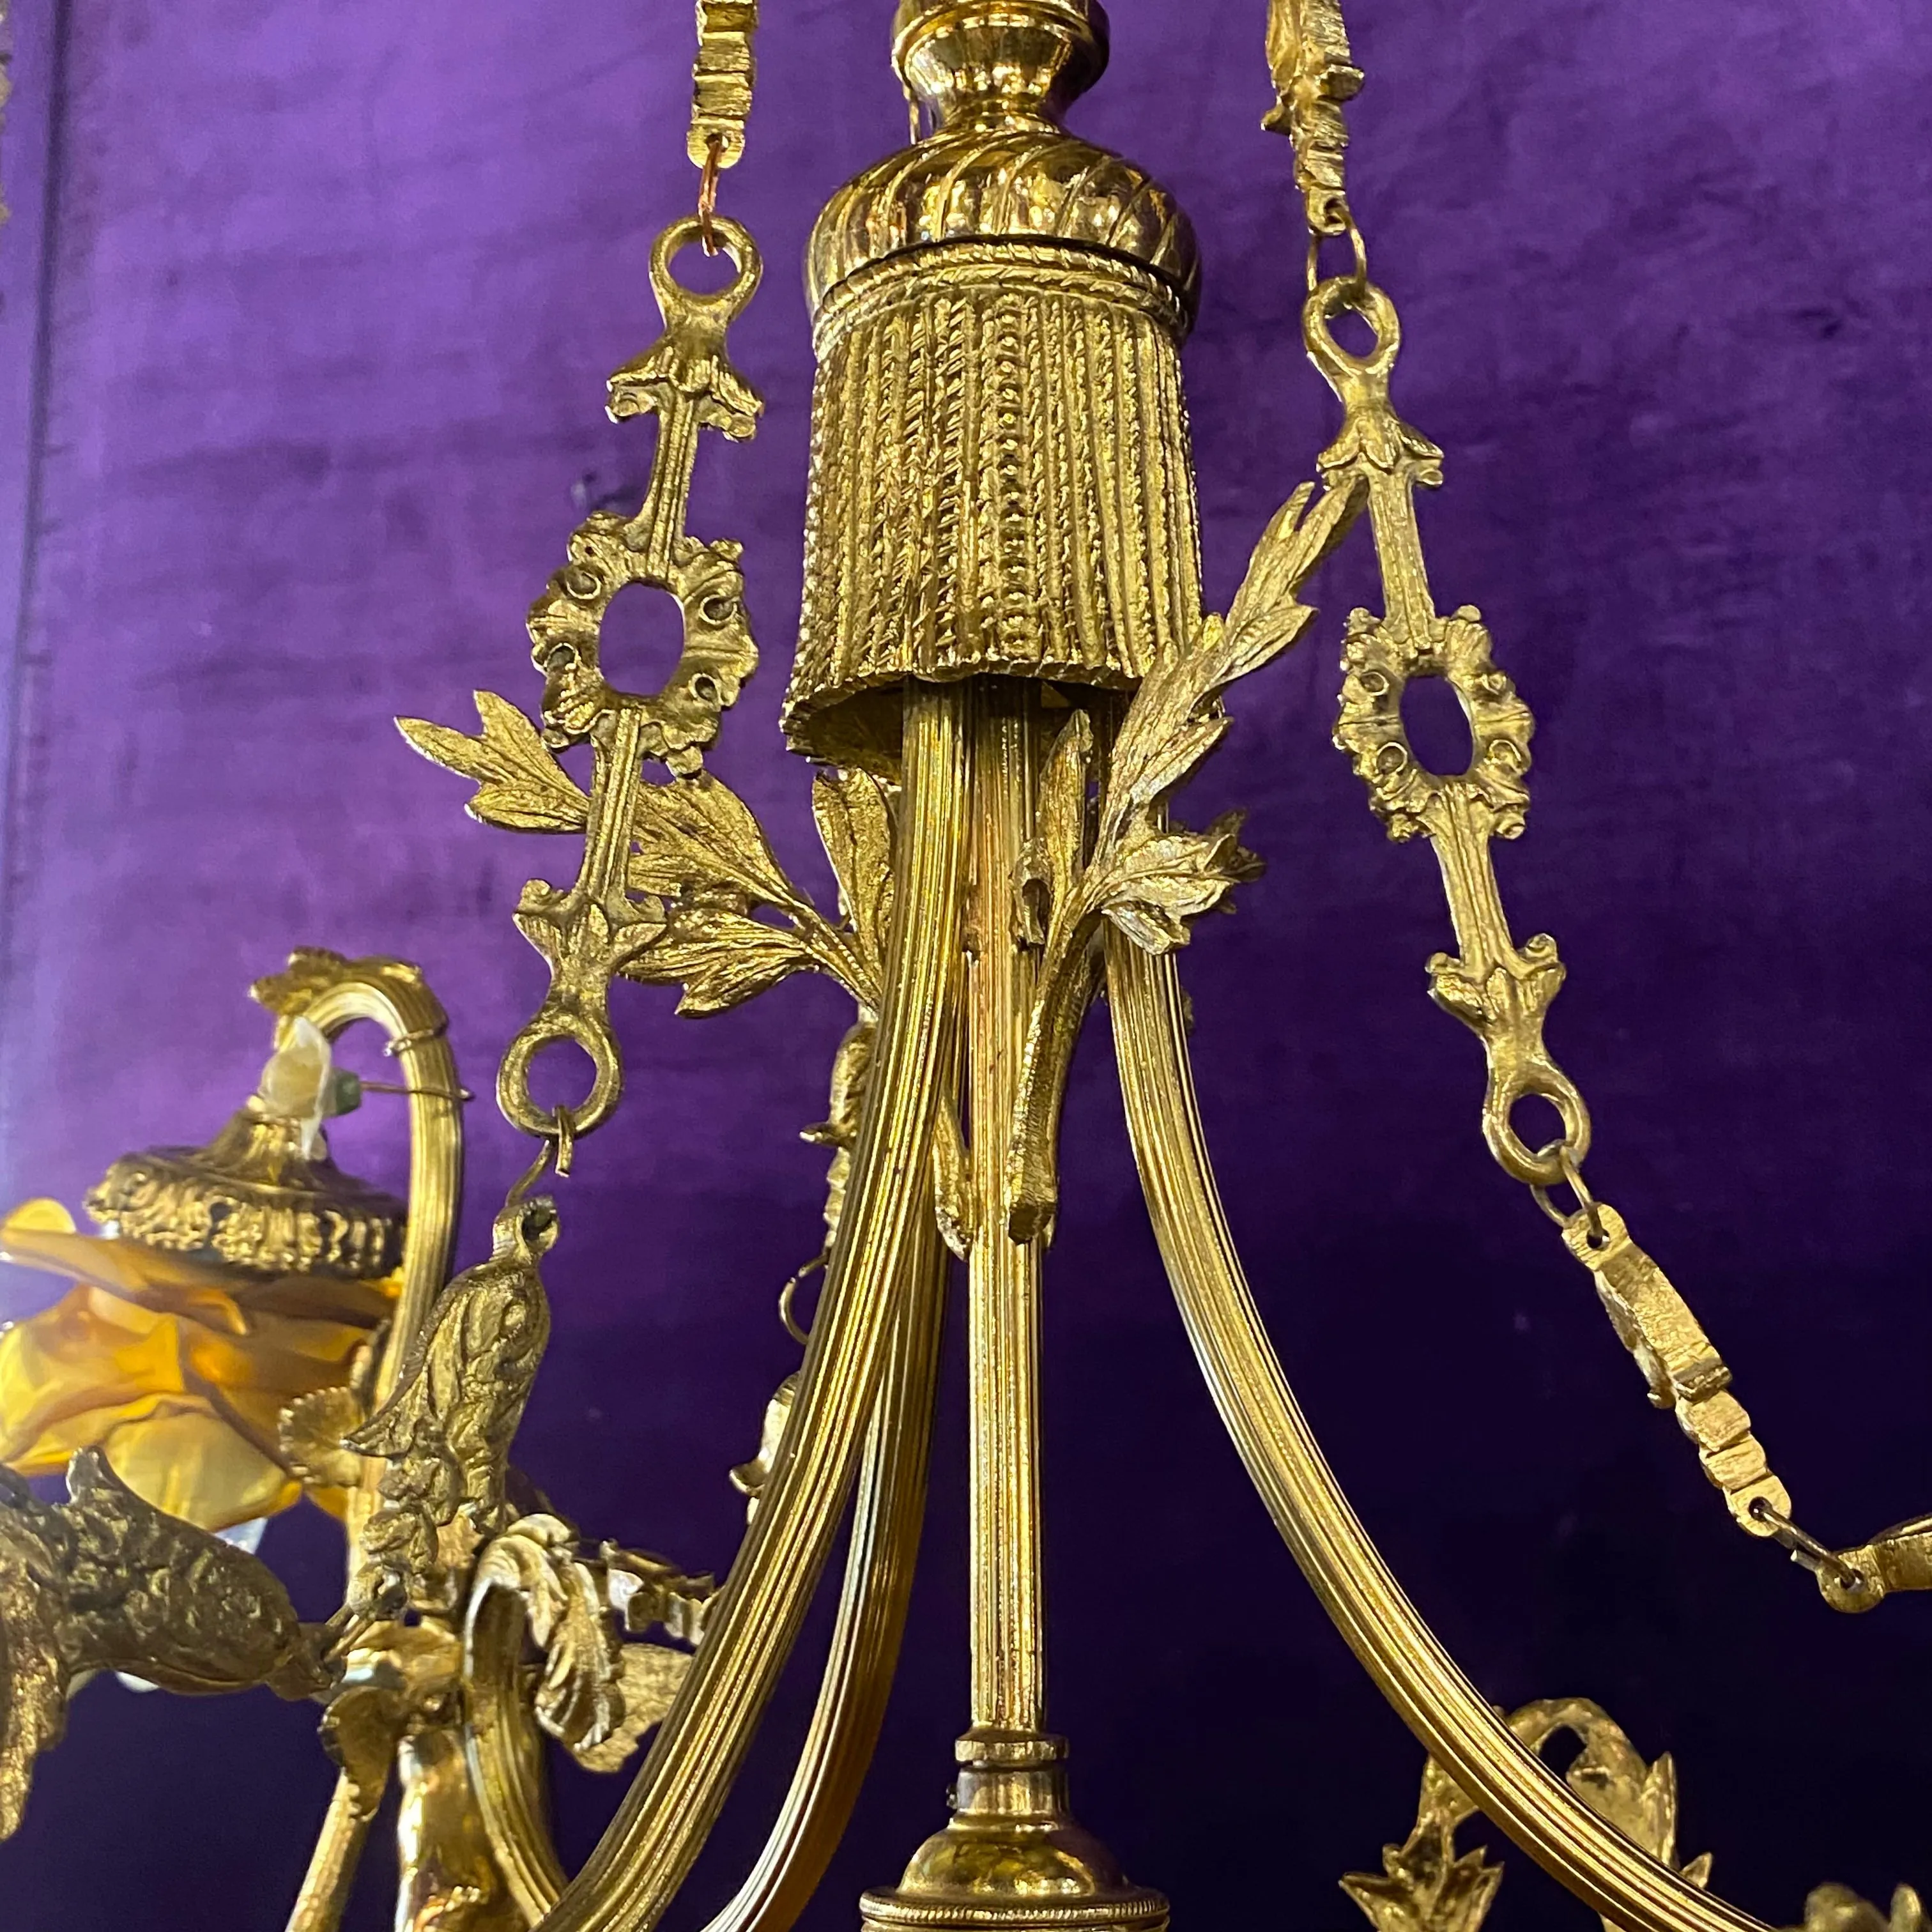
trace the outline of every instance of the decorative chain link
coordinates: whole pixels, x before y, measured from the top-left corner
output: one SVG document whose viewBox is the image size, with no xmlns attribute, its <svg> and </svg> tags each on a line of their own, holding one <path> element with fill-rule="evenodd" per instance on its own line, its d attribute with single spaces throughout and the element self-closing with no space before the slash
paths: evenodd
<svg viewBox="0 0 1932 1932">
<path fill-rule="evenodd" d="M 1565 975 L 1554 939 L 1542 933 L 1517 944 L 1504 913 L 1491 860 L 1491 841 L 1520 836 L 1527 818 L 1532 716 L 1492 656 L 1490 636 L 1473 605 L 1443 616 L 1435 604 L 1415 517 L 1414 490 L 1441 485 L 1442 452 L 1395 414 L 1388 389 L 1401 335 L 1394 304 L 1368 278 L 1366 250 L 1346 195 L 1343 103 L 1360 88 L 1336 0 L 1272 0 L 1268 47 L 1279 101 L 1263 124 L 1293 139 L 1310 235 L 1303 333 L 1308 354 L 1344 406 L 1342 429 L 1319 460 L 1327 489 L 1365 491 L 1383 587 L 1384 612 L 1356 609 L 1347 620 L 1336 745 L 1346 753 L 1391 838 L 1427 838 L 1438 860 L 1459 951 L 1428 961 L 1430 997 L 1481 1040 L 1488 1069 L 1481 1126 L 1492 1156 L 1534 1196 L 1592 1276 L 1616 1332 L 1642 1369 L 1654 1405 L 1672 1411 L 1741 1529 L 1782 1547 L 1816 1576 L 1826 1601 L 1842 1611 L 1868 1610 L 1892 1590 L 1932 1588 L 1932 1516 L 1901 1525 L 1856 1549 L 1835 1552 L 1796 1526 L 1786 1489 L 1770 1468 L 1725 1364 L 1689 1307 L 1654 1260 L 1632 1240 L 1621 1214 L 1594 1196 L 1582 1177 L 1592 1127 L 1582 1094 L 1545 1048 L 1543 1023 Z M 1455 691 L 1472 734 L 1472 760 L 1462 773 L 1439 775 L 1417 759 L 1402 720 L 1402 697 L 1409 682 L 1440 676 Z M 1514 1123 L 1519 1102 L 1544 1100 L 1558 1116 L 1560 1136 L 1532 1149 Z M 1366 323 L 1374 345 L 1360 356 L 1342 346 L 1330 325 L 1346 311 Z M 1346 238 L 1354 260 L 1341 274 L 1319 274 L 1323 241 Z"/>
<path fill-rule="evenodd" d="M 755 78 L 753 42 L 758 22 L 758 0 L 696 0 L 698 50 L 693 70 L 693 103 L 686 146 L 692 164 L 715 172 L 735 166 L 742 154 Z"/>
</svg>

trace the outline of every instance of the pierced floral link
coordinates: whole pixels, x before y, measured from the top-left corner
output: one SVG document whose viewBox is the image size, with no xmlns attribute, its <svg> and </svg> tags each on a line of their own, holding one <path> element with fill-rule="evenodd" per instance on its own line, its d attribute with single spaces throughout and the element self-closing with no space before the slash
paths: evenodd
<svg viewBox="0 0 1932 1932">
<path fill-rule="evenodd" d="M 1482 1129 L 1494 1158 L 1516 1180 L 1546 1190 L 1566 1179 L 1553 1156 L 1532 1150 L 1511 1124 L 1519 1101 L 1540 1097 L 1556 1108 L 1570 1160 L 1580 1162 L 1589 1148 L 1589 1117 L 1580 1092 L 1546 1051 L 1542 1024 L 1564 975 L 1554 940 L 1542 934 L 1517 945 L 1502 907 L 1488 849 L 1492 838 L 1519 836 L 1527 817 L 1532 716 L 1492 659 L 1489 634 L 1473 605 L 1444 617 L 1433 602 L 1415 514 L 1414 490 L 1441 483 L 1441 451 L 1394 413 L 1388 387 L 1401 339 L 1394 304 L 1373 284 L 1336 278 L 1318 283 L 1304 308 L 1304 338 L 1310 354 L 1345 406 L 1343 427 L 1320 461 L 1330 490 L 1352 484 L 1366 494 L 1383 585 L 1384 612 L 1354 611 L 1348 620 L 1342 658 L 1343 682 L 1334 739 L 1367 788 L 1372 807 L 1396 840 L 1426 835 L 1436 852 L 1459 950 L 1428 962 L 1431 998 L 1478 1034 L 1488 1062 Z M 1441 676 L 1454 689 L 1471 730 L 1471 760 L 1461 773 L 1433 772 L 1416 758 L 1401 715 L 1403 693 L 1414 678 Z M 1328 323 L 1346 310 L 1363 316 L 1376 338 L 1372 349 L 1358 356 L 1337 343 Z"/>
<path fill-rule="evenodd" d="M 1395 840 L 1449 836 L 1453 794 L 1465 794 L 1480 814 L 1483 836 L 1516 837 L 1523 829 L 1530 801 L 1527 782 L 1534 718 L 1509 678 L 1494 664 L 1489 634 L 1476 608 L 1466 604 L 1447 619 L 1435 618 L 1420 638 L 1364 609 L 1349 615 L 1343 653 L 1344 681 L 1334 738 L 1370 791 L 1372 808 Z M 1410 682 L 1438 676 L 1454 690 L 1468 726 L 1472 747 L 1469 765 L 1461 773 L 1440 774 L 1423 765 L 1415 755 L 1402 716 L 1402 698 Z"/>
<path fill-rule="evenodd" d="M 610 982 L 664 934 L 668 919 L 661 897 L 632 895 L 628 874 L 646 759 L 661 760 L 674 776 L 693 776 L 758 658 L 745 612 L 737 542 L 700 542 L 685 529 L 700 432 L 709 428 L 737 441 L 752 435 L 763 404 L 726 356 L 726 330 L 759 284 L 760 260 L 748 232 L 701 206 L 699 214 L 671 224 L 653 243 L 650 272 L 665 327 L 657 343 L 609 379 L 612 418 L 656 413 L 659 433 L 645 499 L 634 518 L 596 511 L 572 534 L 566 567 L 555 574 L 527 618 L 533 663 L 543 675 L 543 746 L 553 749 L 589 741 L 594 752 L 593 782 L 583 813 L 586 844 L 578 879 L 567 890 L 538 880 L 527 883 L 514 916 L 520 930 L 551 966 L 551 986 L 539 1011 L 512 1040 L 498 1071 L 498 1103 L 512 1122 L 535 1136 L 548 1132 L 551 1118 L 530 1093 L 530 1066 L 546 1046 L 570 1042 L 588 1055 L 594 1072 L 592 1094 L 570 1118 L 572 1132 L 589 1132 L 608 1119 L 621 1095 L 623 1066 L 607 1008 Z M 611 602 L 627 588 L 649 586 L 669 592 L 682 616 L 683 646 L 669 680 L 653 694 L 620 692 L 604 679 L 601 660 L 602 628 Z M 684 288 L 670 272 L 674 256 L 713 229 L 737 272 L 725 288 L 708 294 Z"/>
<path fill-rule="evenodd" d="M 1491 658 L 1490 636 L 1472 605 L 1442 616 L 1432 596 L 1415 512 L 1414 490 L 1442 484 L 1442 451 L 1395 413 L 1388 390 L 1402 334 L 1394 304 L 1368 279 L 1366 247 L 1347 200 L 1344 160 L 1348 135 L 1340 107 L 1360 88 L 1337 0 L 1270 0 L 1268 54 L 1278 100 L 1262 125 L 1292 139 L 1309 229 L 1304 346 L 1344 410 L 1341 430 L 1318 460 L 1329 492 L 1352 490 L 1366 497 L 1383 588 L 1383 614 L 1356 610 L 1348 620 L 1335 744 L 1347 754 L 1392 839 L 1427 836 L 1436 854 L 1461 956 L 1438 953 L 1428 962 L 1431 998 L 1478 1034 L 1488 1063 L 1482 1130 L 1492 1156 L 1532 1196 L 1592 1276 L 1617 1334 L 1642 1368 L 1656 1406 L 1672 1411 L 1738 1526 L 1753 1538 L 1774 1541 L 1815 1576 L 1827 1604 L 1843 1612 L 1868 1612 L 1891 1590 L 1932 1590 L 1932 1514 L 1900 1524 L 1855 1549 L 1834 1552 L 1801 1528 L 1730 1385 L 1730 1372 L 1662 1269 L 1634 1242 L 1617 1210 L 1596 1201 L 1581 1176 L 1591 1126 L 1581 1094 L 1544 1048 L 1542 1023 L 1565 974 L 1553 938 L 1538 933 L 1519 947 L 1511 934 L 1490 860 L 1490 840 L 1520 836 L 1526 817 L 1532 716 Z M 1402 697 L 1412 679 L 1441 676 L 1455 691 L 1471 731 L 1472 759 L 1461 773 L 1435 773 L 1418 760 L 1402 718 Z M 1532 1152 L 1510 1124 L 1517 1102 L 1533 1096 L 1550 1103 L 1561 1119 L 1562 1136 Z M 1364 354 L 1345 348 L 1330 326 L 1343 313 L 1359 316 L 1373 340 Z M 1322 244 L 1346 237 L 1354 256 L 1352 271 L 1323 278 Z M 1385 1880 L 1343 1881 L 1373 1918 Z M 1576 1204 L 1567 1214 L 1551 1198 L 1560 1184 Z"/>
</svg>

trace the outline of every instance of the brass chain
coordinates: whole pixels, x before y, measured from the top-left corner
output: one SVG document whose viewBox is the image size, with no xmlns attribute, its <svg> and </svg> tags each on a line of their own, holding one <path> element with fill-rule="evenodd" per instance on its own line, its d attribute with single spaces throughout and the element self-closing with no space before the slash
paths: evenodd
<svg viewBox="0 0 1932 1932">
<path fill-rule="evenodd" d="M 1642 1369 L 1654 1404 L 1672 1412 L 1741 1529 L 1782 1547 L 1814 1575 L 1828 1603 L 1844 1611 L 1873 1608 L 1888 1590 L 1932 1588 L 1932 1517 L 1904 1525 L 1853 1550 L 1834 1551 L 1801 1528 L 1730 1385 L 1731 1373 L 1675 1286 L 1582 1178 L 1592 1130 L 1583 1097 L 1544 1045 L 1543 1022 L 1565 975 L 1554 939 L 1540 933 L 1519 945 L 1511 934 L 1491 862 L 1491 841 L 1520 836 L 1526 820 L 1532 716 L 1492 658 L 1490 634 L 1473 605 L 1441 615 L 1430 588 L 1413 494 L 1442 482 L 1442 452 L 1395 414 L 1388 385 L 1401 340 L 1395 305 L 1368 278 L 1366 249 L 1346 194 L 1345 102 L 1360 88 L 1336 0 L 1272 0 L 1268 49 L 1279 99 L 1262 125 L 1293 140 L 1310 234 L 1303 332 L 1307 352 L 1344 406 L 1342 430 L 1319 460 L 1326 488 L 1366 493 L 1384 593 L 1382 614 L 1358 609 L 1347 620 L 1336 745 L 1348 754 L 1391 838 L 1426 838 L 1436 853 L 1459 951 L 1428 961 L 1430 996 L 1482 1040 L 1489 1073 L 1481 1124 L 1491 1154 L 1558 1228 L 1568 1250 L 1590 1272 L 1616 1333 Z M 1401 716 L 1405 687 L 1420 677 L 1442 677 L 1456 692 L 1472 733 L 1472 761 L 1460 774 L 1436 774 L 1415 758 Z M 1532 1150 L 1513 1124 L 1518 1103 L 1534 1097 L 1555 1108 L 1560 1136 Z M 1375 340 L 1364 355 L 1343 349 L 1330 326 L 1344 312 L 1360 317 Z M 1320 274 L 1324 242 L 1348 242 L 1352 264 L 1338 274 Z"/>
<path fill-rule="evenodd" d="M 498 1104 L 513 1125 L 556 1144 L 559 1172 L 568 1173 L 574 1138 L 604 1124 L 622 1096 L 623 1067 L 608 1010 L 609 986 L 664 938 L 668 918 L 662 897 L 634 892 L 632 862 L 647 760 L 659 760 L 675 778 L 693 776 L 758 657 L 743 607 L 741 544 L 698 540 L 686 527 L 700 432 L 709 428 L 740 442 L 753 435 L 763 403 L 728 359 L 726 331 L 758 286 L 763 268 L 750 233 L 716 212 L 718 175 L 742 157 L 752 80 L 752 0 L 700 0 L 688 154 L 701 170 L 696 214 L 674 220 L 655 238 L 650 275 L 664 326 L 657 341 L 609 379 L 609 415 L 619 422 L 648 412 L 658 417 L 658 436 L 644 502 L 632 518 L 597 508 L 572 534 L 566 567 L 555 573 L 527 617 L 534 664 L 545 680 L 540 710 L 542 745 L 552 749 L 588 742 L 593 753 L 593 781 L 581 807 L 586 843 L 578 880 L 567 890 L 538 880 L 526 886 L 515 915 L 519 928 L 551 967 L 551 985 L 540 1009 L 509 1043 L 498 1069 Z M 652 694 L 619 691 L 605 680 L 601 664 L 602 624 L 615 596 L 634 584 L 658 587 L 677 601 L 683 623 L 683 650 L 666 684 Z M 530 1091 L 532 1061 L 550 1046 L 574 1044 L 591 1062 L 591 1091 L 574 1108 L 551 1110 Z M 693 243 L 728 256 L 736 272 L 726 287 L 708 294 L 688 289 L 671 272 L 676 256 Z"/>
<path fill-rule="evenodd" d="M 742 158 L 756 76 L 753 43 L 758 20 L 757 0 L 698 0 L 697 14 L 698 46 L 693 70 L 693 101 L 687 144 L 688 157 L 701 171 L 696 207 L 700 239 L 705 255 L 715 257 L 721 250 L 715 226 L 719 176 Z"/>
</svg>

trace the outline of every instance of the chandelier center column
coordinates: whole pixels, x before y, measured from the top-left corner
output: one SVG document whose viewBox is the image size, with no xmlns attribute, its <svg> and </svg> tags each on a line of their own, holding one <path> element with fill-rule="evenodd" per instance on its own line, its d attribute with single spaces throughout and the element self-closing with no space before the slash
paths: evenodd
<svg viewBox="0 0 1932 1932">
<path fill-rule="evenodd" d="M 1044 1744 L 1045 1675 L 1040 1458 L 1040 1244 L 1007 1239 L 1003 1154 L 1012 1132 L 1024 1039 L 1035 976 L 1033 953 L 1020 944 L 1014 893 L 1023 845 L 1032 826 L 1040 749 L 1038 698 L 1028 685 L 980 682 L 974 692 L 976 778 L 965 980 L 968 1040 L 967 1107 L 974 1153 L 976 1230 L 968 1262 L 972 1730 L 962 1744 L 962 1756 L 979 1742 L 1016 1749 L 1024 1740 Z"/>
</svg>

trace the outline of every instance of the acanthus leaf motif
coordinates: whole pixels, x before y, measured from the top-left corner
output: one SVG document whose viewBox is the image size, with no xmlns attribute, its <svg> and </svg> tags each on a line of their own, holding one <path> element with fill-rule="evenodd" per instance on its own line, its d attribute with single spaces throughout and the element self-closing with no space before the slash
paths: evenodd
<svg viewBox="0 0 1932 1932">
<path fill-rule="evenodd" d="M 1227 815 L 1202 832 L 1170 825 L 1165 800 L 1222 740 L 1229 724 L 1220 696 L 1228 683 L 1268 662 L 1298 638 L 1314 614 L 1298 600 L 1302 584 L 1345 536 L 1366 496 L 1361 478 L 1345 472 L 1316 495 L 1312 484 L 1299 488 L 1264 529 L 1228 619 L 1206 616 L 1191 647 L 1155 664 L 1130 702 L 1112 745 L 1090 852 L 1087 851 L 1087 773 L 1092 742 L 1090 724 L 1081 712 L 1060 732 L 1042 769 L 1036 827 L 1022 854 L 1018 882 L 1024 937 L 1042 949 L 1006 1166 L 1009 1234 L 1016 1240 L 1042 1238 L 1052 1227 L 1058 1189 L 1054 1143 L 1068 1068 L 1095 977 L 1095 940 L 1105 920 L 1148 951 L 1163 954 L 1186 942 L 1190 920 L 1223 903 L 1233 884 L 1258 875 L 1260 862 L 1238 844 L 1238 817 Z"/>
<path fill-rule="evenodd" d="M 814 814 L 838 879 L 846 923 L 833 926 L 783 872 L 748 806 L 708 772 L 639 787 L 626 878 L 628 890 L 653 896 L 668 914 L 663 929 L 622 965 L 626 976 L 646 983 L 684 983 L 680 1013 L 697 1017 L 726 1010 L 800 970 L 818 970 L 840 981 L 863 1008 L 874 1011 L 883 992 L 884 932 L 890 919 L 890 813 L 886 790 L 863 773 L 824 776 L 814 787 Z M 755 908 L 776 910 L 786 926 L 752 916 Z"/>
<path fill-rule="evenodd" d="M 1477 1810 L 1432 1758 L 1425 1763 L 1414 1828 L 1402 1844 L 1383 1846 L 1382 1874 L 1347 1874 L 1339 1882 L 1380 1932 L 1479 1932 L 1504 1873 L 1480 1848 L 1457 1855 L 1455 1832 Z M 1574 1735 L 1582 1748 L 1564 1774 L 1564 1780 L 1590 1808 L 1651 1856 L 1700 1888 L 1708 1882 L 1711 1862 L 1708 1853 L 1679 1864 L 1676 1852 L 1677 1795 L 1674 1768 L 1667 1753 L 1648 1765 L 1602 1707 L 1582 1698 L 1533 1701 L 1508 1714 L 1508 1726 L 1529 1750 L 1540 1752 L 1560 1732 Z"/>
<path fill-rule="evenodd" d="M 741 894 L 747 904 L 766 904 L 788 912 L 808 903 L 782 871 L 751 809 L 723 782 L 707 772 L 639 787 L 633 824 L 634 849 L 628 867 L 631 890 L 670 898 L 688 890 L 727 888 Z"/>
<path fill-rule="evenodd" d="M 1218 818 L 1204 832 L 1144 822 L 1136 824 L 1108 856 L 1106 871 L 1090 894 L 1099 912 L 1147 952 L 1160 955 L 1188 943 L 1190 921 L 1222 904 L 1235 884 L 1259 876 L 1263 862 L 1239 844 L 1238 835 L 1244 814 L 1232 812 Z"/>
<path fill-rule="evenodd" d="M 614 1617 L 607 1564 L 586 1562 L 578 1555 L 575 1532 L 558 1517 L 537 1513 L 520 1519 L 486 1546 L 478 1558 L 472 1586 L 472 1605 L 491 1589 L 511 1589 L 520 1598 L 530 1639 L 543 1657 L 532 1706 L 538 1723 L 589 1769 L 615 1770 L 630 1756 L 643 1734 L 662 1717 L 691 1661 L 689 1653 L 657 1644 L 622 1642 Z"/>
<path fill-rule="evenodd" d="M 933 1179 L 935 1210 L 940 1235 L 952 1252 L 962 1261 L 970 1258 L 977 1219 L 970 1157 L 966 1146 L 956 1107 L 948 1100 L 941 1102 L 935 1114 L 933 1153 Z"/>
<path fill-rule="evenodd" d="M 893 898 L 894 791 L 873 775 L 854 768 L 822 770 L 814 779 L 812 802 L 815 824 L 838 883 L 841 916 L 873 981 L 869 998 L 860 998 L 860 1004 L 876 1012 L 883 994 Z"/>
<path fill-rule="evenodd" d="M 465 809 L 479 821 L 506 829 L 556 833 L 581 832 L 588 820 L 589 800 L 546 747 L 536 727 L 517 708 L 494 692 L 480 690 L 472 693 L 482 730 L 475 736 L 419 718 L 402 718 L 394 721 L 407 742 L 430 762 L 476 782 L 478 788 Z"/>
<path fill-rule="evenodd" d="M 682 1016 L 703 1016 L 724 1010 L 817 964 L 811 950 L 794 933 L 727 906 L 696 901 L 674 906 L 662 936 L 630 960 L 622 969 L 627 976 L 647 983 L 682 983 L 685 990 L 676 1010 Z"/>
<path fill-rule="evenodd" d="M 1078 885 L 1086 860 L 1089 782 L 1094 743 L 1092 724 L 1085 711 L 1076 710 L 1056 736 L 1040 770 L 1034 831 L 1022 849 L 1018 894 L 1023 928 L 1031 943 L 1053 947 L 1052 936 L 1078 916 Z"/>
</svg>

